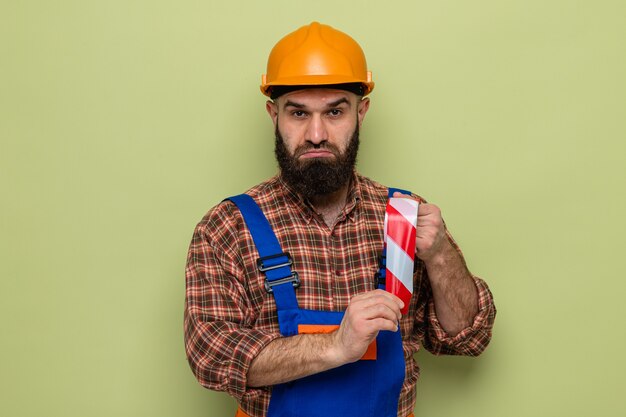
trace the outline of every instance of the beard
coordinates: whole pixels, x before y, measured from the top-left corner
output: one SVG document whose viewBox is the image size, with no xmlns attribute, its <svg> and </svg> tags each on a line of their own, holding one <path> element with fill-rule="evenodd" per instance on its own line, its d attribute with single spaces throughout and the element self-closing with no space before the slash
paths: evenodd
<svg viewBox="0 0 626 417">
<path fill-rule="evenodd" d="M 298 147 L 292 156 L 287 149 L 277 123 L 275 131 L 275 155 L 281 171 L 281 176 L 288 185 L 307 199 L 317 196 L 333 193 L 349 183 L 352 177 L 356 163 L 359 144 L 359 127 L 357 123 L 346 149 L 343 153 L 335 146 L 325 142 L 318 145 L 307 143 Z M 334 154 L 335 158 L 313 158 L 300 161 L 299 156 L 312 149 L 324 149 Z"/>
</svg>

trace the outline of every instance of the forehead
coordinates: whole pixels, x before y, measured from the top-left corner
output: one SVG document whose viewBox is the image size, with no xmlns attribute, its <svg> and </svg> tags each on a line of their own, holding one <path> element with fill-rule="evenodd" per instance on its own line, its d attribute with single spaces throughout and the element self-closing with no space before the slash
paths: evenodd
<svg viewBox="0 0 626 417">
<path fill-rule="evenodd" d="M 346 99 L 351 105 L 356 101 L 357 97 L 354 93 L 343 90 L 324 88 L 308 88 L 287 93 L 277 98 L 276 101 L 281 106 L 289 102 L 312 107 L 320 106 L 324 107 L 330 104 Z"/>
</svg>

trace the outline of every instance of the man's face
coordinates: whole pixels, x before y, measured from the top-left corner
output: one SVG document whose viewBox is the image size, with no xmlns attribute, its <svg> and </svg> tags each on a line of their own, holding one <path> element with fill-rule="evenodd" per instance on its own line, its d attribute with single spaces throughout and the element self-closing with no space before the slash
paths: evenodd
<svg viewBox="0 0 626 417">
<path fill-rule="evenodd" d="M 275 125 L 276 137 L 276 156 L 284 179 L 298 191 L 307 197 L 332 193 L 348 183 L 351 177 L 356 161 L 359 139 L 359 128 L 369 107 L 369 100 L 360 98 L 351 92 L 329 89 L 307 89 L 291 92 L 280 97 L 274 102 L 267 101 L 267 110 Z"/>
</svg>

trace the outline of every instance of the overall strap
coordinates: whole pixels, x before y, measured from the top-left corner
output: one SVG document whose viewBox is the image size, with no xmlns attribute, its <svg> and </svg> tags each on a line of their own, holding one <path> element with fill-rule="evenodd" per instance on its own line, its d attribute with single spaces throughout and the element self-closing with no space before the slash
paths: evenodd
<svg viewBox="0 0 626 417">
<path fill-rule="evenodd" d="M 413 194 L 409 191 L 402 189 L 389 187 L 388 190 L 388 198 L 392 198 L 394 193 L 397 192 L 399 192 L 403 194 L 411 196 L 409 195 Z"/>
<path fill-rule="evenodd" d="M 384 245 L 382 251 L 379 261 L 379 271 L 375 275 L 376 282 L 379 289 L 385 290 L 386 274 L 386 248 Z M 399 192 L 406 195 L 411 195 L 411 192 L 406 190 L 397 188 L 389 187 L 388 190 L 388 199 L 392 198 L 395 192 Z"/>
<path fill-rule="evenodd" d="M 277 310 L 297 309 L 298 305 L 294 289 L 299 286 L 299 278 L 297 273 L 291 271 L 292 259 L 288 252 L 283 252 L 279 243 L 267 219 L 252 197 L 245 193 L 225 199 L 234 203 L 239 209 L 250 232 L 259 255 L 257 262 L 258 269 L 266 275 L 265 287 L 267 291 L 273 294 L 276 302 Z"/>
</svg>

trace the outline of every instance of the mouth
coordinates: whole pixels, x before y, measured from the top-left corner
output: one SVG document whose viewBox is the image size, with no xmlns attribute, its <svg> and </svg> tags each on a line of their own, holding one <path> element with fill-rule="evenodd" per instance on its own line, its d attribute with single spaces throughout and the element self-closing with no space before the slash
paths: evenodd
<svg viewBox="0 0 626 417">
<path fill-rule="evenodd" d="M 310 150 L 305 152 L 299 156 L 300 159 L 319 158 L 327 158 L 336 156 L 330 151 L 322 149 L 313 149 L 315 150 Z"/>
</svg>

